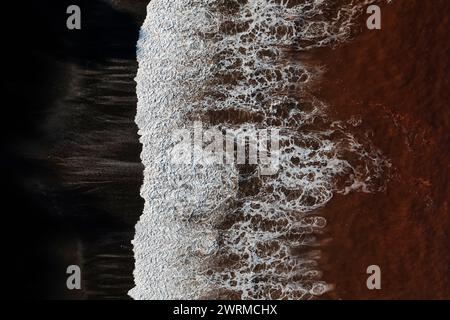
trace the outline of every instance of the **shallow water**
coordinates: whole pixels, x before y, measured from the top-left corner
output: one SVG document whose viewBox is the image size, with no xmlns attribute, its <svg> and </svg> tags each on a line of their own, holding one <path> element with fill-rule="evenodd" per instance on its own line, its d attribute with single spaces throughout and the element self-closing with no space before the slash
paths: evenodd
<svg viewBox="0 0 450 320">
<path fill-rule="evenodd" d="M 144 179 L 141 195 L 146 201 L 144 213 L 136 227 L 136 234 L 133 242 L 136 260 L 135 277 L 136 287 L 129 292 L 133 298 L 147 299 L 225 297 L 248 299 L 307 299 L 319 296 L 333 288 L 333 284 L 321 280 L 319 236 L 327 221 L 314 213 L 325 205 L 336 195 L 359 191 L 367 193 L 382 191 L 390 163 L 370 140 L 367 135 L 353 134 L 354 121 L 337 121 L 328 115 L 328 105 L 312 92 L 320 84 L 324 66 L 302 58 L 318 48 L 337 46 L 351 37 L 354 24 L 364 5 L 350 1 L 338 4 L 332 1 L 301 1 L 297 4 L 263 0 L 237 1 L 161 1 L 150 2 L 138 45 L 139 68 L 137 77 L 138 111 L 136 119 L 143 146 L 141 157 L 145 166 Z M 260 165 L 214 164 L 173 164 L 171 157 L 175 142 L 169 138 L 176 129 L 195 131 L 193 120 L 202 120 L 211 128 L 235 132 L 251 126 L 279 131 L 279 166 L 273 175 L 264 175 Z M 231 120 L 226 116 L 229 111 L 238 115 Z"/>
</svg>

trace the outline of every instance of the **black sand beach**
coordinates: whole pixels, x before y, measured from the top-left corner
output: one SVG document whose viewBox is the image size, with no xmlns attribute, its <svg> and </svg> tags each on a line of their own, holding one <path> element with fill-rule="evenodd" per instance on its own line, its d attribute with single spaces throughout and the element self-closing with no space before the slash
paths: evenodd
<svg viewBox="0 0 450 320">
<path fill-rule="evenodd" d="M 1 158 L 5 172 L 3 184 L 7 219 L 8 237 L 13 244 L 7 266 L 10 271 L 10 296 L 19 298 L 60 299 L 127 298 L 127 292 L 133 285 L 133 256 L 130 242 L 134 233 L 134 225 L 142 210 L 143 203 L 138 195 L 143 173 L 139 157 L 140 147 L 134 123 L 136 104 L 134 77 L 136 72 L 135 47 L 141 22 L 145 15 L 146 1 L 114 1 L 114 6 L 106 1 L 50 1 L 18 1 L 14 4 L 9 3 L 4 11 L 10 17 L 7 54 L 8 58 L 6 76 L 9 107 L 3 109 L 2 143 L 4 142 Z M 71 3 L 82 7 L 82 30 L 69 31 L 66 27 L 66 9 Z M 82 272 L 82 290 L 69 291 L 66 287 L 66 267 L 72 264 L 80 265 Z"/>
</svg>

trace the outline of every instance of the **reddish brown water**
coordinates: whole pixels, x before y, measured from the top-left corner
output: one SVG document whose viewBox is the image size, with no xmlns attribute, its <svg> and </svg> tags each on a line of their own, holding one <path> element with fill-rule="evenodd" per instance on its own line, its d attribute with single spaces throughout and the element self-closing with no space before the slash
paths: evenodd
<svg viewBox="0 0 450 320">
<path fill-rule="evenodd" d="M 329 112 L 336 118 L 346 120 L 353 116 L 359 117 L 363 122 L 356 129 L 369 134 L 372 141 L 390 160 L 392 165 L 386 191 L 372 194 L 354 193 L 344 196 L 336 196 L 320 213 L 328 219 L 328 225 L 321 264 L 325 280 L 335 285 L 335 289 L 326 298 L 359 299 L 450 299 L 450 232 L 449 191 L 450 136 L 449 75 L 450 31 L 449 14 L 450 2 L 446 0 L 397 0 L 389 5 L 382 5 L 382 30 L 366 30 L 364 17 L 360 18 L 361 33 L 352 41 L 335 49 L 324 49 L 315 56 L 328 67 L 317 95 L 324 99 L 330 106 Z M 381 290 L 368 290 L 366 286 L 366 268 L 373 264 L 381 266 Z"/>
</svg>

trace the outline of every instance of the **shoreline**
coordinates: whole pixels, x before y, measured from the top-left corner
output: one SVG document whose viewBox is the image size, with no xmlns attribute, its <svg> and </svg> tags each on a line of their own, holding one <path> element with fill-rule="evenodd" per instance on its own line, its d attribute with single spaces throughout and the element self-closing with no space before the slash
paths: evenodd
<svg viewBox="0 0 450 320">
<path fill-rule="evenodd" d="M 16 21 L 9 22 L 18 31 L 7 36 L 12 38 L 7 78 L 12 84 L 11 97 L 17 104 L 5 109 L 5 136 L 6 191 L 7 207 L 12 208 L 7 225 L 17 231 L 8 238 L 18 240 L 15 251 L 7 256 L 12 281 L 10 296 L 43 299 L 131 299 L 127 292 L 134 287 L 133 271 L 135 267 L 131 242 L 135 234 L 135 224 L 144 214 L 140 190 L 143 179 L 140 142 L 135 122 L 136 106 L 135 76 L 137 71 L 136 44 L 149 0 L 81 1 L 83 16 L 82 32 L 68 33 L 65 26 L 65 8 L 69 1 L 41 2 L 24 11 L 20 2 L 10 10 Z M 372 193 L 352 192 L 345 195 L 337 194 L 324 206 L 307 215 L 326 217 L 327 227 L 316 234 L 321 252 L 318 268 L 323 275 L 322 280 L 334 288 L 318 299 L 448 299 L 450 295 L 450 217 L 449 213 L 450 175 L 450 117 L 448 79 L 450 43 L 447 0 L 396 0 L 382 6 L 382 31 L 370 31 L 365 28 L 364 13 L 359 22 L 362 31 L 348 42 L 292 56 L 292 61 L 308 60 L 327 66 L 312 93 L 327 105 L 330 118 L 347 122 L 358 136 L 366 136 L 391 162 L 385 191 Z M 66 266 L 76 264 L 82 266 L 82 291 L 68 291 L 66 287 Z M 368 290 L 366 268 L 371 265 L 381 266 L 381 290 Z M 216 121 L 243 122 L 246 112 L 211 112 L 206 116 Z M 259 186 L 251 179 L 242 182 L 241 191 L 251 193 Z M 229 292 L 216 291 L 212 298 L 226 297 Z M 224 221 L 220 228 L 228 228 L 232 221 Z M 303 254 L 308 250 L 298 246 L 296 253 Z M 15 12 L 24 12 L 19 20 Z M 186 234 L 187 243 L 193 240 Z"/>
</svg>

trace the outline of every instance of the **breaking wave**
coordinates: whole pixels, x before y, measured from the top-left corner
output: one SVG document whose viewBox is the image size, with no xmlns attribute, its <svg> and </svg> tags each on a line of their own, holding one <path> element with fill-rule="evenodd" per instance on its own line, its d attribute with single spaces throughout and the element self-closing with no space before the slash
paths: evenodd
<svg viewBox="0 0 450 320">
<path fill-rule="evenodd" d="M 144 212 L 136 226 L 136 234 L 133 242 L 136 262 L 134 274 L 136 286 L 129 292 L 134 299 L 178 299 L 221 298 L 260 299 L 306 299 L 318 296 L 331 289 L 333 285 L 323 282 L 317 260 L 320 255 L 317 237 L 326 225 L 326 219 L 315 214 L 315 210 L 327 204 L 335 193 L 347 193 L 352 191 L 373 192 L 383 188 L 382 175 L 388 162 L 367 138 L 353 136 L 350 123 L 335 121 L 327 116 L 327 106 L 310 92 L 310 88 L 320 81 L 322 67 L 297 58 L 316 48 L 335 45 L 352 36 L 352 26 L 365 3 L 352 1 L 337 5 L 334 1 L 318 0 L 289 1 L 261 0 L 152 0 L 148 6 L 148 14 L 142 29 L 137 51 L 139 66 L 137 77 L 138 110 L 136 118 L 143 147 L 141 156 L 145 169 L 141 195 L 146 200 Z M 274 174 L 264 175 L 258 165 L 225 162 L 221 164 L 174 164 L 171 157 L 175 142 L 171 138 L 177 129 L 194 130 L 194 121 L 201 121 L 210 128 L 236 133 L 252 127 L 279 131 L 278 168 Z"/>
</svg>

